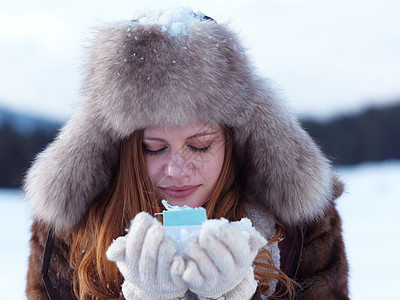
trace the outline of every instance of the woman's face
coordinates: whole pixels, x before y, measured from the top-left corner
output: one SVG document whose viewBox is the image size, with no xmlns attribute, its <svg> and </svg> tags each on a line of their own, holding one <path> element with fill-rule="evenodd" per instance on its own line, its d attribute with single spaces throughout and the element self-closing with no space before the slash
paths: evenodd
<svg viewBox="0 0 400 300">
<path fill-rule="evenodd" d="M 202 123 L 197 123 L 182 127 L 152 127 L 144 130 L 143 147 L 148 174 L 153 185 L 156 195 L 159 200 L 166 199 L 170 205 L 197 207 L 201 206 L 206 203 L 215 187 L 222 168 L 225 152 L 225 138 L 222 129 L 218 128 Z"/>
</svg>

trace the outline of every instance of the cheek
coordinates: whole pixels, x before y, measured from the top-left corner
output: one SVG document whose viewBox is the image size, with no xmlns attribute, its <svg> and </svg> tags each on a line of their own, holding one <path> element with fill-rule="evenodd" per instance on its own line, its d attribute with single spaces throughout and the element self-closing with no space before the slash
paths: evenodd
<svg viewBox="0 0 400 300">
<path fill-rule="evenodd" d="M 153 157 L 149 157 L 149 156 L 145 158 L 147 173 L 152 183 L 154 184 L 156 179 L 159 172 L 160 166 L 159 162 Z"/>
<path fill-rule="evenodd" d="M 224 158 L 225 149 L 223 148 L 219 150 L 215 153 L 211 154 L 210 157 L 204 167 L 205 175 L 207 179 L 208 176 L 208 180 L 210 184 L 215 184 L 219 176 L 222 169 Z"/>
<path fill-rule="evenodd" d="M 222 169 L 222 168 L 224 161 L 225 153 L 225 149 L 224 149 L 220 151 L 216 158 L 216 162 L 215 163 L 218 174 L 218 176 L 216 177 L 218 177 Z"/>
</svg>

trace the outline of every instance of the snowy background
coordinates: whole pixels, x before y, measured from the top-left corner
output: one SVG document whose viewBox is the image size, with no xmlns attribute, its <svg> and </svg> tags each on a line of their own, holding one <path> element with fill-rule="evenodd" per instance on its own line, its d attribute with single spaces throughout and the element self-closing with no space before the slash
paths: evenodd
<svg viewBox="0 0 400 300">
<path fill-rule="evenodd" d="M 378 163 L 367 163 L 351 167 L 338 168 L 337 172 L 346 184 L 345 194 L 337 201 L 338 207 L 343 219 L 344 236 L 350 267 L 350 280 L 351 300 L 400 299 L 399 293 L 395 292 L 397 286 L 400 282 L 400 260 L 399 256 L 400 250 L 400 161 L 389 161 Z M 0 294 L 2 299 L 25 299 L 24 293 L 26 278 L 30 221 L 27 211 L 27 204 L 22 200 L 20 191 L 0 190 L 0 283 Z"/>
<path fill-rule="evenodd" d="M 307 0 L 254 0 L 250 1 L 214 0 L 154 0 L 150 1 L 122 0 L 51 1 L 45 0 L 2 0 L 0 7 L 0 106 L 6 108 L 64 122 L 71 114 L 79 98 L 80 83 L 82 78 L 81 66 L 93 27 L 116 20 L 130 20 L 134 11 L 146 8 L 165 8 L 187 5 L 212 17 L 221 23 L 228 23 L 238 33 L 259 73 L 271 79 L 295 113 L 302 117 L 327 118 L 340 114 L 359 111 L 371 105 L 377 106 L 394 102 L 400 98 L 400 0 L 343 0 L 329 1 Z M 338 168 L 338 172 L 346 184 L 346 191 L 337 204 L 343 218 L 345 239 L 350 265 L 350 286 L 352 299 L 400 299 L 399 293 L 392 292 L 400 281 L 400 258 L 400 160 Z M 30 219 L 20 191 L 0 190 L 0 297 L 6 299 L 24 299 L 25 281 L 27 266 Z"/>
</svg>

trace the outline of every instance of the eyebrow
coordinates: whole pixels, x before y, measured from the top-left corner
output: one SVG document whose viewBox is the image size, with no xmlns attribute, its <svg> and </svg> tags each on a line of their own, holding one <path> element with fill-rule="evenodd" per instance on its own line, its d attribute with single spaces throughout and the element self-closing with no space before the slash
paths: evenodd
<svg viewBox="0 0 400 300">
<path fill-rule="evenodd" d="M 212 132 L 201 132 L 189 137 L 188 138 L 188 139 L 192 139 L 192 138 L 205 136 L 210 135 L 215 135 L 218 131 L 219 130 Z"/>
<path fill-rule="evenodd" d="M 193 138 L 205 136 L 210 135 L 215 135 L 218 131 L 219 130 L 212 132 L 203 132 L 197 133 L 187 138 L 188 139 L 193 139 Z M 164 139 L 155 137 L 143 137 L 144 140 L 149 140 L 160 141 L 164 141 Z"/>
</svg>

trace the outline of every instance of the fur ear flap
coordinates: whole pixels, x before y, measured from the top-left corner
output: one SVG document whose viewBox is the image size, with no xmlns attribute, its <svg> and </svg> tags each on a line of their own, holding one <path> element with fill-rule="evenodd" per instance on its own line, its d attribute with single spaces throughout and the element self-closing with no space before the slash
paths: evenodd
<svg viewBox="0 0 400 300">
<path fill-rule="evenodd" d="M 26 176 L 24 188 L 26 195 L 29 199 L 33 218 L 54 226 L 56 230 L 68 228 L 78 223 L 86 212 L 90 204 L 97 195 L 109 185 L 117 164 L 119 148 L 108 135 L 101 131 L 100 126 L 93 126 L 94 120 L 84 112 L 80 112 L 70 119 L 53 142 L 41 153 L 37 157 L 33 165 Z"/>
<path fill-rule="evenodd" d="M 318 147 L 291 114 L 275 100 L 259 93 L 258 97 L 254 99 L 258 104 L 245 123 L 235 129 L 235 134 L 238 156 L 242 158 L 240 169 L 249 193 L 260 203 L 266 206 L 268 210 L 284 224 L 291 226 L 304 221 L 310 221 L 319 217 L 323 214 L 333 196 L 333 175 L 330 163 L 324 156 Z"/>
</svg>

